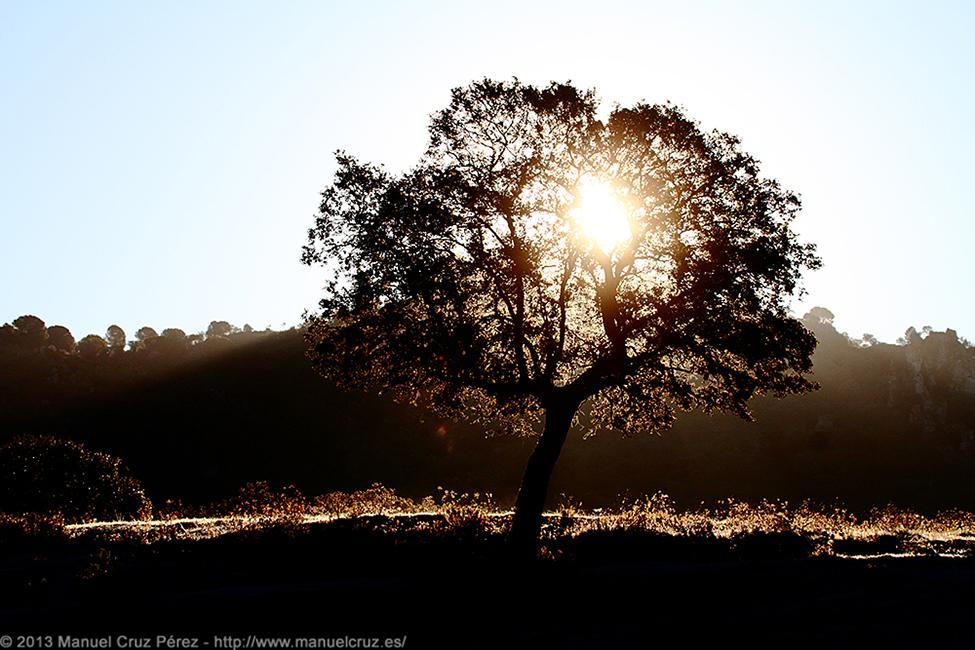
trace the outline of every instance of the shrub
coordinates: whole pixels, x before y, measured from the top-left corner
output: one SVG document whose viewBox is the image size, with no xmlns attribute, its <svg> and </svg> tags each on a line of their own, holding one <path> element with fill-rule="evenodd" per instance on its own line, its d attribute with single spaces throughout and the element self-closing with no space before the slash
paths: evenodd
<svg viewBox="0 0 975 650">
<path fill-rule="evenodd" d="M 288 486 L 280 490 L 275 490 L 265 481 L 249 482 L 239 490 L 236 496 L 221 503 L 214 514 L 244 517 L 268 522 L 289 520 L 296 523 L 301 522 L 308 511 L 307 499 L 293 486 Z"/>
<path fill-rule="evenodd" d="M 375 482 L 370 488 L 349 493 L 339 492 L 333 492 L 314 498 L 314 508 L 317 513 L 341 518 L 380 514 L 385 515 L 412 513 L 425 510 L 429 511 L 434 509 L 433 503 L 428 499 L 418 503 L 410 499 L 397 495 L 395 491 Z"/>
<path fill-rule="evenodd" d="M 120 459 L 103 453 L 90 451 L 74 441 L 47 436 L 41 437 L 25 436 L 17 438 L 0 448 L 0 512 L 11 514 L 32 514 L 44 516 L 63 516 L 67 522 L 94 520 L 112 520 L 150 517 L 151 504 L 138 481 L 125 473 Z"/>
</svg>

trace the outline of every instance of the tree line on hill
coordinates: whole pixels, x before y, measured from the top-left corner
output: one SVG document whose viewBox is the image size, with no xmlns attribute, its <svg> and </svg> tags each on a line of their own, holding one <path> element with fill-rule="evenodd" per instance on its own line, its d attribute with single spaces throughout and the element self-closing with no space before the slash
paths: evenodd
<svg viewBox="0 0 975 650">
<path fill-rule="evenodd" d="M 121 327 L 114 324 L 108 327 L 104 336 L 90 334 L 77 341 L 68 328 L 61 325 L 47 326 L 42 319 L 34 315 L 23 315 L 0 327 L 0 354 L 35 353 L 58 354 L 93 359 L 100 356 L 125 352 L 159 356 L 176 354 L 209 341 L 222 340 L 236 334 L 254 334 L 254 329 L 249 325 L 238 328 L 226 321 L 211 321 L 205 333 L 188 334 L 180 328 L 165 328 L 160 335 L 152 326 L 143 326 L 136 331 L 133 339 L 129 340 Z"/>
<path fill-rule="evenodd" d="M 276 485 L 294 484 L 309 494 L 359 489 L 379 481 L 413 498 L 435 493 L 438 486 L 463 491 L 493 492 L 501 504 L 512 499 L 533 440 L 521 437 L 488 437 L 477 427 L 443 420 L 380 395 L 341 392 L 314 373 L 305 357 L 302 330 L 256 331 L 215 320 L 205 333 L 188 335 L 179 330 L 142 328 L 131 340 L 115 325 L 102 337 L 87 336 L 76 342 L 66 327 L 46 326 L 40 318 L 26 315 L 0 328 L 0 444 L 24 434 L 58 436 L 122 458 L 156 503 L 168 498 L 194 503 L 227 497 L 248 481 L 267 480 Z M 687 504 L 730 497 L 840 500 L 853 507 L 894 502 L 923 509 L 975 506 L 975 348 L 951 330 L 909 329 L 898 345 L 880 343 L 868 334 L 858 339 L 836 331 L 830 311 L 815 307 L 802 320 L 818 339 L 812 379 L 821 384 L 819 391 L 782 400 L 758 398 L 750 403 L 757 421 L 749 424 L 729 415 L 684 414 L 665 435 L 624 438 L 611 431 L 589 437 L 571 436 L 553 481 L 553 494 L 568 494 L 591 506 L 618 504 L 620 496 L 663 491 Z"/>
<path fill-rule="evenodd" d="M 130 340 L 120 325 L 110 325 L 103 336 L 90 334 L 77 341 L 69 329 L 61 325 L 48 326 L 36 315 L 23 315 L 0 327 L 0 366 L 4 371 L 0 383 L 0 413 L 7 414 L 60 409 L 111 393 L 117 389 L 164 375 L 176 367 L 227 351 L 235 346 L 273 333 L 269 330 L 255 331 L 249 324 L 239 328 L 224 320 L 212 321 L 205 332 L 189 334 L 178 328 L 166 328 L 160 333 L 150 325 L 139 328 Z"/>
</svg>

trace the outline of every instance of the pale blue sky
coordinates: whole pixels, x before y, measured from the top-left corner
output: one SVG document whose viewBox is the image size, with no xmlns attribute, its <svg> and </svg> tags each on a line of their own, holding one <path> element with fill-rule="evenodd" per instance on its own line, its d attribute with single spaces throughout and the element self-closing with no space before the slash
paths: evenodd
<svg viewBox="0 0 975 650">
<path fill-rule="evenodd" d="M 804 209 L 796 227 L 805 239 L 818 243 L 825 266 L 806 280 L 810 296 L 797 310 L 819 303 L 835 311 L 839 329 L 892 341 L 909 326 L 952 327 L 975 339 L 975 302 L 971 297 L 975 229 L 970 195 L 973 171 L 975 96 L 975 2 L 697 2 L 475 3 L 16 2 L 0 1 L 0 273 L 0 323 L 27 312 L 69 327 L 78 338 L 117 322 L 131 335 L 142 325 L 200 331 L 214 318 L 259 327 L 295 324 L 318 299 L 321 274 L 297 262 L 322 189 L 331 178 L 335 148 L 398 170 L 411 165 L 424 147 L 428 114 L 446 105 L 450 88 L 486 76 L 540 83 L 560 79 L 595 88 L 606 104 L 673 100 L 705 125 L 738 134 L 747 150 L 763 161 L 763 171 L 803 195 Z"/>
</svg>

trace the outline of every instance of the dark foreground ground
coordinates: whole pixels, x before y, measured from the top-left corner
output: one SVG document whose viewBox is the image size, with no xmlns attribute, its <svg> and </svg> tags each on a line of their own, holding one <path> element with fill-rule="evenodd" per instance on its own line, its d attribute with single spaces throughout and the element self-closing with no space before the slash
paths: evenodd
<svg viewBox="0 0 975 650">
<path fill-rule="evenodd" d="M 371 647 L 355 639 L 404 639 L 406 648 L 558 647 L 573 648 L 687 646 L 734 642 L 750 647 L 938 646 L 972 640 L 975 599 L 975 559 L 932 556 L 849 559 L 811 554 L 812 545 L 797 535 L 760 534 L 737 540 L 678 538 L 643 532 L 598 534 L 551 541 L 544 558 L 528 566 L 508 561 L 501 535 L 461 527 L 422 535 L 349 521 L 307 527 L 277 526 L 201 540 L 144 541 L 101 535 L 5 538 L 0 546 L 0 635 L 11 635 L 13 647 L 49 647 L 66 647 L 58 636 L 111 637 L 116 648 L 120 634 L 153 638 L 150 647 L 159 647 L 155 635 L 196 638 L 201 648 L 233 647 L 227 636 L 239 638 L 242 647 L 262 647 L 263 639 L 310 637 L 326 648 L 325 639 L 350 638 L 344 647 Z M 880 544 L 864 552 L 889 551 Z"/>
</svg>

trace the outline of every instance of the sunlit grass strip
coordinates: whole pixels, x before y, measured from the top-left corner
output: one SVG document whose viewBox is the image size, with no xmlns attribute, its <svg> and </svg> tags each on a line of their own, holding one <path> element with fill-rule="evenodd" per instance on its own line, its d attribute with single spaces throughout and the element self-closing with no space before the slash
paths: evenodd
<svg viewBox="0 0 975 650">
<path fill-rule="evenodd" d="M 669 496 L 657 494 L 629 502 L 613 510 L 587 510 L 569 503 L 544 515 L 543 539 L 547 543 L 569 540 L 597 531 L 641 531 L 674 538 L 738 542 L 756 536 L 772 534 L 797 536 L 812 542 L 815 554 L 858 559 L 926 556 L 969 557 L 975 547 L 975 514 L 950 510 L 930 517 L 892 506 L 875 509 L 859 517 L 840 507 L 822 507 L 806 502 L 794 506 L 784 501 L 762 501 L 754 504 L 729 500 L 712 507 L 679 510 Z M 415 500 L 405 498 L 379 484 L 355 493 L 332 493 L 308 500 L 295 490 L 271 491 L 264 483 L 246 486 L 237 498 L 218 504 L 205 513 L 172 513 L 152 519 L 125 521 L 94 521 L 65 525 L 64 532 L 73 537 L 89 534 L 133 538 L 146 542 L 203 539 L 274 526 L 301 528 L 346 520 L 382 531 L 477 530 L 492 534 L 504 534 L 513 512 L 497 505 L 490 494 L 462 494 L 440 489 L 438 496 Z"/>
</svg>

